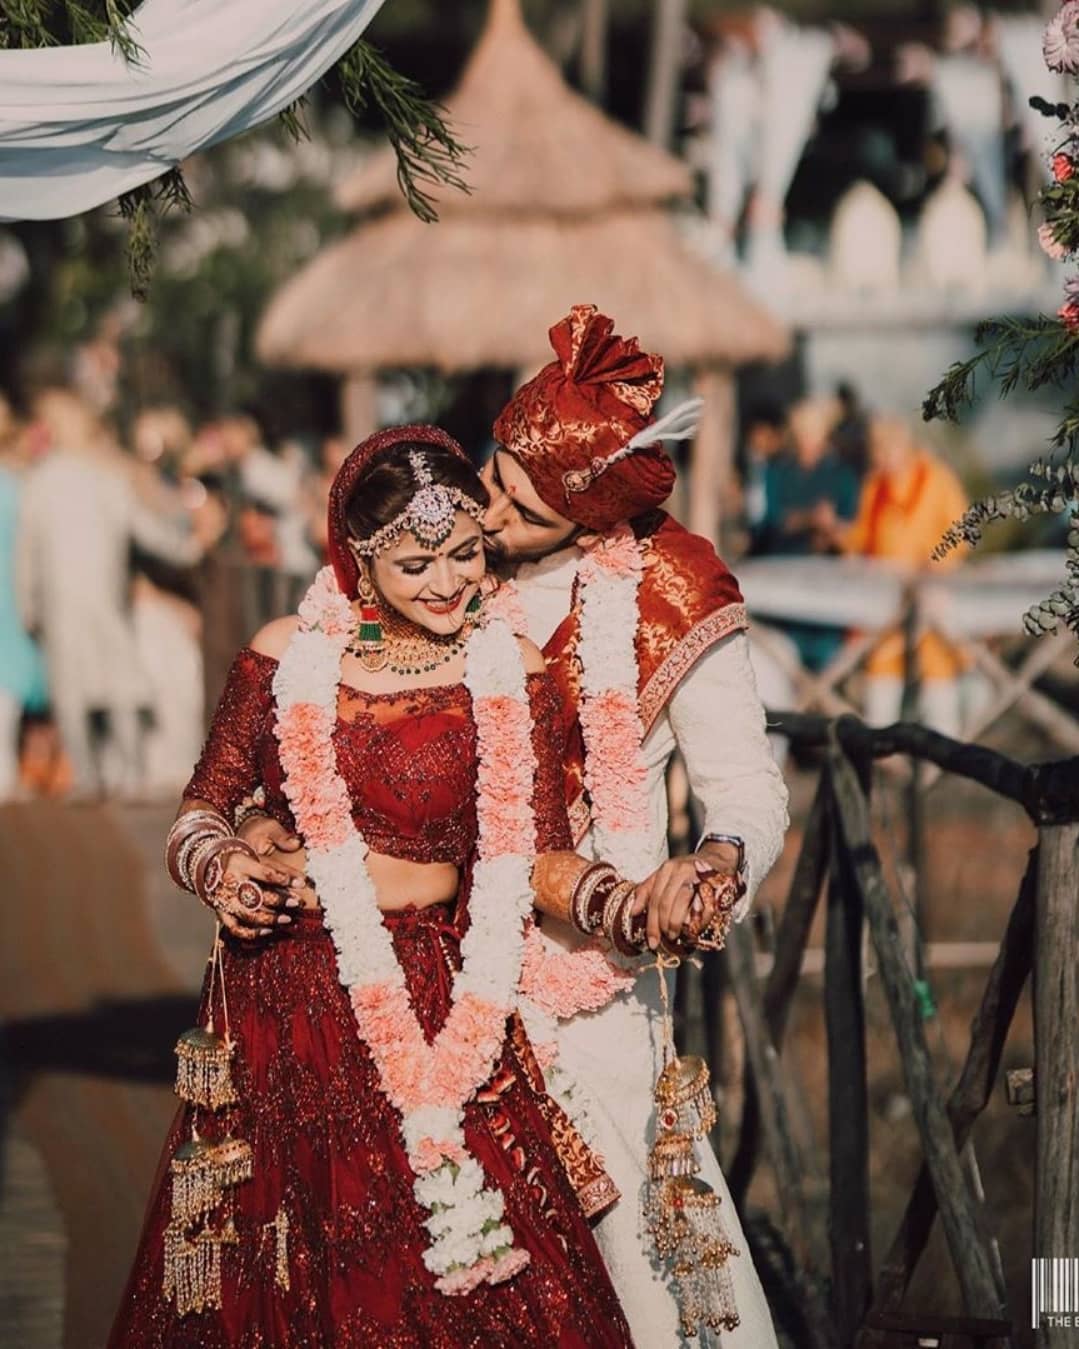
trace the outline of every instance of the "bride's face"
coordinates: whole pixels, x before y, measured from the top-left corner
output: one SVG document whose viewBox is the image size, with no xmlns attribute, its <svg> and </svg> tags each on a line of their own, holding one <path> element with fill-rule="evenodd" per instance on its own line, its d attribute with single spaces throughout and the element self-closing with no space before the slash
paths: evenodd
<svg viewBox="0 0 1079 1349">
<path fill-rule="evenodd" d="M 479 523 L 463 511 L 457 511 L 453 532 L 443 545 L 433 550 L 421 546 L 411 533 L 405 533 L 392 545 L 376 555 L 372 565 L 372 578 L 383 602 L 406 619 L 440 636 L 452 636 L 464 625 L 468 604 L 476 594 L 485 572 L 485 561 L 482 531 Z"/>
</svg>

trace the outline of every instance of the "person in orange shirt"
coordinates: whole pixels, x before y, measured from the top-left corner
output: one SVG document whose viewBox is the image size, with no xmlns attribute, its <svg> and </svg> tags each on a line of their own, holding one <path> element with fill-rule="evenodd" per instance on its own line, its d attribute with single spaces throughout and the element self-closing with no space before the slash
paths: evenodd
<svg viewBox="0 0 1079 1349">
<path fill-rule="evenodd" d="M 908 424 L 898 416 L 874 417 L 869 430 L 869 473 L 863 485 L 857 515 L 847 529 L 837 528 L 836 537 L 845 553 L 886 560 L 912 579 L 929 566 L 932 553 L 946 529 L 962 514 L 970 502 L 954 470 L 916 441 Z M 962 654 L 935 632 L 928 632 L 918 645 L 919 717 L 925 724 L 947 734 L 957 735 L 960 727 L 958 677 L 966 666 Z M 904 638 L 898 629 L 885 634 L 866 662 L 865 720 L 873 725 L 889 724 L 899 718 L 904 682 Z M 955 565 L 961 555 L 953 553 L 935 567 Z"/>
</svg>

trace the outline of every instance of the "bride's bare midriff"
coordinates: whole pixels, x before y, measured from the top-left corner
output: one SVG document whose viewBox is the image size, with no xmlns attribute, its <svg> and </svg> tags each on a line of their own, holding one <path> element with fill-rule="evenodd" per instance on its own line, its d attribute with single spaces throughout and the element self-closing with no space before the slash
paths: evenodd
<svg viewBox="0 0 1079 1349">
<path fill-rule="evenodd" d="M 365 861 L 374 884 L 380 910 L 390 912 L 410 906 L 420 909 L 453 900 L 457 892 L 459 881 L 459 869 L 451 863 L 419 863 L 371 852 Z M 274 851 L 266 860 L 292 869 L 303 875 L 306 871 L 306 853 L 301 850 L 289 853 Z M 318 908 L 320 903 L 309 884 L 299 895 L 303 908 Z"/>
</svg>

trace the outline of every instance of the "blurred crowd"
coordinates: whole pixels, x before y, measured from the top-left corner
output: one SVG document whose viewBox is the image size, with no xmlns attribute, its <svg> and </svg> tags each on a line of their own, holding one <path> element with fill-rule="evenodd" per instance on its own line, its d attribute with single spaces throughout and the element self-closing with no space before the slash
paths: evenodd
<svg viewBox="0 0 1079 1349">
<path fill-rule="evenodd" d="M 227 625 L 217 644 L 227 661 L 244 631 L 294 604 L 319 564 L 325 539 L 324 506 L 328 484 L 348 447 L 333 437 L 312 448 L 296 442 L 270 446 L 254 416 L 227 415 L 195 428 L 171 406 L 144 409 L 123 433 L 84 396 L 67 386 L 41 388 L 21 410 L 0 398 L 0 799 L 29 794 L 79 797 L 170 795 L 184 784 L 201 746 L 207 697 L 216 697 L 224 672 L 208 650 L 208 621 Z"/>
<path fill-rule="evenodd" d="M 340 436 L 270 443 L 255 415 L 227 415 L 195 427 L 173 406 L 145 408 L 122 431 L 93 400 L 70 386 L 43 387 L 19 410 L 0 398 L 0 800 L 26 793 L 78 797 L 172 795 L 185 782 L 202 742 L 205 708 L 215 700 L 238 641 L 268 618 L 293 608 L 324 556 L 327 488 L 349 447 Z M 916 573 L 967 501 L 955 473 L 921 444 L 901 418 L 866 413 L 853 390 L 840 387 L 835 396 L 805 398 L 788 407 L 763 401 L 747 409 L 735 498 L 727 504 L 726 546 L 738 557 L 869 556 Z M 923 719 L 945 731 L 958 729 L 956 684 L 963 662 L 939 637 L 923 636 L 917 650 Z M 899 713 L 906 671 L 903 640 L 896 632 L 876 646 L 865 668 L 864 712 L 874 722 L 892 721 Z M 791 621 L 775 634 L 804 671 L 825 671 L 850 635 L 841 629 Z M 789 701 L 792 690 L 761 658 L 762 693 L 774 706 Z"/>
<path fill-rule="evenodd" d="M 964 511 L 969 501 L 956 472 L 917 438 L 911 425 L 900 416 L 866 411 L 853 388 L 842 384 L 833 396 L 804 398 L 788 408 L 764 401 L 748 409 L 742 451 L 740 504 L 746 550 L 752 556 L 811 557 L 869 557 L 913 581 L 924 571 L 943 533 Z M 960 652 L 931 631 L 918 640 L 914 656 L 919 718 L 936 729 L 956 736 L 960 728 L 959 679 L 965 664 Z M 905 635 L 898 630 L 885 635 L 868 654 L 864 667 L 863 714 L 871 724 L 887 724 L 899 718 L 908 677 Z M 827 670 L 851 635 L 842 628 L 791 621 L 782 624 L 782 634 L 802 668 L 813 674 Z M 937 567 L 956 564 L 960 554 L 953 554 Z"/>
</svg>

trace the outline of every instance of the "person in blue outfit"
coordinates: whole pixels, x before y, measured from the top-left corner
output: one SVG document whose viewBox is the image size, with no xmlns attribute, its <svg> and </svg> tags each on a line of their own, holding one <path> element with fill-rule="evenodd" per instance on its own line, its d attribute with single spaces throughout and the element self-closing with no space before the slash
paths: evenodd
<svg viewBox="0 0 1079 1349">
<path fill-rule="evenodd" d="M 23 712 L 42 712 L 47 705 L 48 691 L 44 664 L 38 648 L 23 627 L 17 607 L 15 584 L 15 555 L 20 485 L 20 459 L 17 446 L 19 431 L 6 402 L 0 397 L 0 801 L 10 799 L 18 786 L 18 746 Z"/>
<path fill-rule="evenodd" d="M 753 552 L 758 555 L 802 556 L 835 552 L 834 533 L 837 523 L 852 521 L 858 508 L 859 485 L 856 473 L 839 457 L 832 445 L 832 435 L 841 411 L 834 399 L 810 398 L 795 405 L 789 416 L 790 449 L 768 461 L 765 472 L 764 513 L 753 535 Z M 843 629 L 790 621 L 781 626 L 796 644 L 802 664 L 813 673 L 824 668 L 842 645 Z"/>
</svg>

